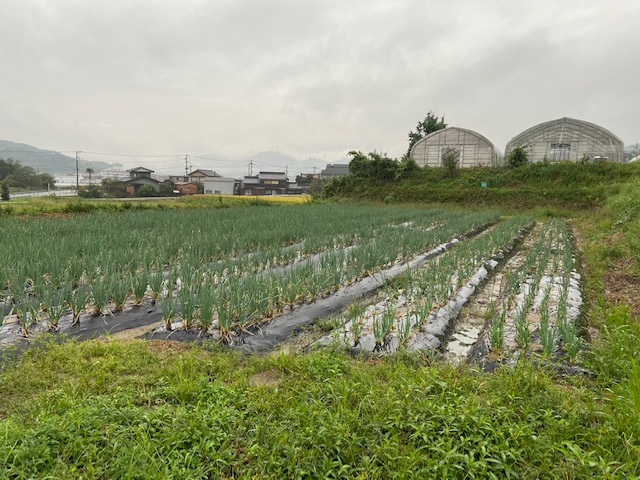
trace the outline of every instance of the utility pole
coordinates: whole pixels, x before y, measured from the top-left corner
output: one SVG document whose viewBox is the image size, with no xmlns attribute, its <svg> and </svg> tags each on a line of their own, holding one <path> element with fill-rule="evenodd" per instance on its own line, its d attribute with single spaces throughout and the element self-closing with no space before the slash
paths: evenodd
<svg viewBox="0 0 640 480">
<path fill-rule="evenodd" d="M 189 172 L 188 171 L 188 155 L 185 155 L 185 179 L 188 179 Z"/>
<path fill-rule="evenodd" d="M 78 192 L 79 190 L 79 158 L 81 151 L 76 151 L 76 188 Z"/>
<path fill-rule="evenodd" d="M 253 175 L 253 160 L 250 160 L 248 166 L 248 175 L 251 176 Z"/>
</svg>

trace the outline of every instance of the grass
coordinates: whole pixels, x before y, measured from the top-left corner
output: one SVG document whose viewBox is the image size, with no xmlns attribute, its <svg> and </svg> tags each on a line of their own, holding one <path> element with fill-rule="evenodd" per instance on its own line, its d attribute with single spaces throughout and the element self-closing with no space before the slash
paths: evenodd
<svg viewBox="0 0 640 480">
<path fill-rule="evenodd" d="M 410 477 L 467 478 L 615 477 L 639 472 L 638 423 L 628 421 L 627 404 L 615 401 L 603 390 L 594 395 L 592 383 L 583 379 L 559 379 L 526 363 L 488 375 L 471 370 L 431 364 L 420 356 L 400 355 L 380 361 L 363 361 L 328 352 L 301 355 L 278 353 L 262 357 L 242 357 L 228 352 L 135 341 L 127 343 L 97 341 L 52 345 L 0 374 L 1 432 L 0 455 L 4 461 L 0 477 L 91 478 L 406 478 Z"/>
<path fill-rule="evenodd" d="M 572 210 L 591 208 L 604 205 L 611 196 L 615 196 L 627 183 L 640 177 L 640 166 L 633 164 L 598 163 L 580 164 L 569 162 L 546 164 L 541 162 L 517 168 L 489 167 L 461 168 L 452 176 L 443 168 L 420 168 L 405 180 L 379 181 L 368 178 L 344 177 L 333 179 L 323 191 L 323 196 L 364 201 L 380 201 L 380 191 L 384 191 L 386 203 L 404 203 L 408 202 L 458 204 L 468 206 L 481 205 L 486 207 L 499 205 L 503 211 L 519 212 L 523 209 L 538 209 L 553 213 L 566 213 Z M 487 184 L 487 189 L 480 186 L 483 182 Z"/>
</svg>

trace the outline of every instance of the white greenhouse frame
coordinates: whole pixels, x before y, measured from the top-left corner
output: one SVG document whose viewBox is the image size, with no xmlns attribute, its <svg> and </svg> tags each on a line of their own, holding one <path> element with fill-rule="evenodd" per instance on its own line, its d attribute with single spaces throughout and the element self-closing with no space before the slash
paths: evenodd
<svg viewBox="0 0 640 480">
<path fill-rule="evenodd" d="M 442 167 L 442 157 L 444 153 L 451 149 L 455 150 L 459 155 L 459 161 L 458 166 L 462 168 L 484 166 L 497 166 L 503 164 L 503 156 L 486 137 L 474 131 L 457 127 L 449 127 L 431 133 L 420 140 L 411 148 L 410 155 L 420 167 Z"/>
<path fill-rule="evenodd" d="M 622 140 L 607 129 L 592 123 L 567 117 L 563 117 L 558 119 L 541 123 L 528 129 L 511 139 L 507 144 L 505 151 L 507 155 L 518 147 L 523 147 L 528 151 L 529 162 L 540 162 L 546 160 L 550 162 L 569 161 L 580 161 L 584 159 L 617 162 L 621 164 L 624 160 L 624 144 Z"/>
</svg>

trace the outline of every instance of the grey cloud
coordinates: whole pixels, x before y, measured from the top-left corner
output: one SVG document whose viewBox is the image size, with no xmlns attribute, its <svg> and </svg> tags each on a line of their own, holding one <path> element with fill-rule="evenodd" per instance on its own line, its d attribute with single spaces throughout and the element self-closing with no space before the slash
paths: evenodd
<svg viewBox="0 0 640 480">
<path fill-rule="evenodd" d="M 0 138 L 28 143 L 45 148 L 78 148 L 137 153 L 171 153 L 191 149 L 231 156 L 246 156 L 252 151 L 278 149 L 297 157 L 311 154 L 335 162 L 351 149 L 382 150 L 399 157 L 405 150 L 407 133 L 429 109 L 446 116 L 448 122 L 480 131 L 502 148 L 509 138 L 534 123 L 566 114 L 601 123 L 629 143 L 638 141 L 635 107 L 640 95 L 635 87 L 640 67 L 638 55 L 640 7 L 635 0 L 617 0 L 606 3 L 593 0 L 539 1 L 510 0 L 437 2 L 412 0 L 396 1 L 215 0 L 211 1 L 94 0 L 10 1 L 3 11 L 6 41 L 0 45 L 0 61 L 9 74 L 0 77 Z"/>
</svg>

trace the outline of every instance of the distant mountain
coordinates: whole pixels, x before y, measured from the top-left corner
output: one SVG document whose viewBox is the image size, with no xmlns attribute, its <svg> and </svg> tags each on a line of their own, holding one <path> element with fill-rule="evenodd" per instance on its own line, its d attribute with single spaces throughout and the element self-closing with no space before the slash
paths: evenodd
<svg viewBox="0 0 640 480">
<path fill-rule="evenodd" d="M 5 160 L 12 159 L 18 161 L 25 166 L 29 166 L 35 169 L 40 173 L 58 174 L 71 173 L 75 173 L 76 169 L 76 159 L 54 151 L 40 149 L 29 145 L 0 140 L 0 158 Z M 109 163 L 97 161 L 87 161 L 80 159 L 78 163 L 80 172 L 84 173 L 87 168 L 91 168 L 97 173 L 112 166 Z"/>
</svg>

